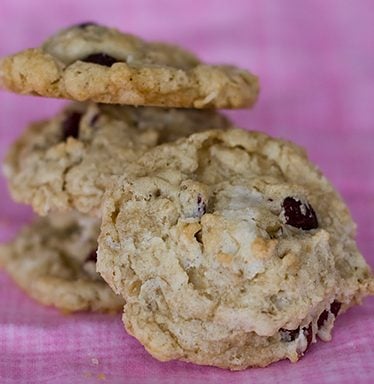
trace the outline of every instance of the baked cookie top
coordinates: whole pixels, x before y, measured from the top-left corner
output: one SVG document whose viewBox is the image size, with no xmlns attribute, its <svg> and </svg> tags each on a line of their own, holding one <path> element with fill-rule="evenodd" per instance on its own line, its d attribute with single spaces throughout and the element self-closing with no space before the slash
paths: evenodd
<svg viewBox="0 0 374 384">
<path fill-rule="evenodd" d="M 256 101 L 259 90 L 258 78 L 247 71 L 233 66 L 225 65 L 206 65 L 191 53 L 177 46 L 155 42 L 147 42 L 138 37 L 93 23 L 85 23 L 62 30 L 43 43 L 41 47 L 27 50 L 4 58 L 0 63 L 0 86 L 18 93 L 70 99 L 78 101 L 91 101 L 107 103 L 171 107 L 216 108 L 238 108 L 250 106 Z"/>
<path fill-rule="evenodd" d="M 56 214 L 43 218 L 38 218 L 34 223 L 23 229 L 11 243 L 0 246 L 0 263 L 22 289 L 30 296 L 44 305 L 50 305 L 65 311 L 79 311 L 86 310 L 106 312 L 119 311 L 123 306 L 123 301 L 121 297 L 114 294 L 110 287 L 106 284 L 96 271 L 96 260 L 97 238 L 99 231 L 99 222 L 94 219 L 72 214 Z"/>
<path fill-rule="evenodd" d="M 98 270 L 115 291 L 125 297 L 124 322 L 127 330 L 143 343 L 148 351 L 161 360 L 178 359 L 236 369 L 257 365 L 262 366 L 286 357 L 294 361 L 318 335 L 325 340 L 330 338 L 331 324 L 336 315 L 374 290 L 373 278 L 369 268 L 358 251 L 354 240 L 355 226 L 343 201 L 328 181 L 308 159 L 303 150 L 292 143 L 270 137 L 261 133 L 232 129 L 225 131 L 215 130 L 196 134 L 152 149 L 141 157 L 131 173 L 108 189 L 103 201 L 103 217 L 98 252 Z"/>
<path fill-rule="evenodd" d="M 224 128 L 230 126 L 228 120 L 216 112 L 207 110 L 169 109 L 147 107 L 117 106 L 74 103 L 65 108 L 60 114 L 48 121 L 32 124 L 10 149 L 4 164 L 4 173 L 8 179 L 11 192 L 16 201 L 31 204 L 35 211 L 44 216 L 51 210 L 63 211 L 73 208 L 81 212 L 98 216 L 102 195 L 111 176 L 121 174 L 126 166 L 137 159 L 145 150 L 161 143 L 171 141 L 195 132 L 216 128 Z"/>
</svg>

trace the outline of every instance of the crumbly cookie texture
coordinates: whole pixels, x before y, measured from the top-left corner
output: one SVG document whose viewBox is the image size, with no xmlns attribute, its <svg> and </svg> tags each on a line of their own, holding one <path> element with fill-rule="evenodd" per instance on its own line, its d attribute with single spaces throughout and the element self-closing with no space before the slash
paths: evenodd
<svg viewBox="0 0 374 384">
<path fill-rule="evenodd" d="M 237 370 L 252 366 L 265 366 L 275 361 L 286 358 L 294 362 L 319 338 L 329 341 L 335 317 L 368 294 L 374 293 L 374 282 L 370 269 L 357 249 L 354 238 L 355 226 L 343 201 L 331 185 L 315 166 L 309 162 L 303 150 L 291 143 L 259 133 L 231 129 L 226 131 L 215 130 L 196 134 L 150 150 L 133 167 L 132 174 L 118 180 L 106 193 L 103 202 L 103 217 L 98 252 L 98 270 L 115 291 L 125 297 L 123 320 L 127 331 L 138 339 L 153 356 L 160 360 L 178 359 Z"/>
<path fill-rule="evenodd" d="M 8 179 L 11 193 L 16 201 L 31 204 L 35 211 L 43 216 L 52 210 L 64 211 L 73 208 L 83 213 L 98 215 L 103 192 L 111 176 L 121 174 L 126 166 L 137 159 L 145 150 L 161 143 L 174 140 L 192 133 L 214 128 L 224 129 L 230 125 L 229 121 L 221 115 L 213 111 L 178 109 L 166 109 L 147 107 L 117 106 L 73 103 L 51 120 L 32 124 L 10 149 L 4 163 L 4 173 Z"/>
<path fill-rule="evenodd" d="M 258 78 L 247 71 L 233 66 L 223 65 L 206 65 L 191 53 L 172 45 L 154 42 L 147 42 L 135 36 L 92 23 L 85 23 L 61 31 L 47 40 L 40 48 L 29 49 L 4 58 L 0 63 L 0 86 L 18 93 L 71 99 L 79 101 L 91 101 L 107 103 L 172 107 L 214 108 L 237 108 L 251 106 L 256 101 L 259 90 Z"/>
<path fill-rule="evenodd" d="M 38 218 L 34 223 L 23 229 L 11 243 L 0 246 L 0 264 L 10 275 L 17 284 L 32 298 L 45 305 L 50 305 L 68 312 L 85 310 L 105 312 L 116 312 L 123 308 L 123 299 L 114 293 L 96 271 L 96 261 L 97 239 L 99 231 L 99 222 L 95 219 L 71 213 L 69 214 L 56 214 L 43 218 Z"/>
</svg>

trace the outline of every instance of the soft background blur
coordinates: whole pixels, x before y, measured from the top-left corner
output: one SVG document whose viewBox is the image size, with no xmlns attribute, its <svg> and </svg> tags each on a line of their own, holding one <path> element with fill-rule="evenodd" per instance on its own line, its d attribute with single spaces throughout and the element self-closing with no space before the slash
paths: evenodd
<svg viewBox="0 0 374 384">
<path fill-rule="evenodd" d="M 249 69 L 260 77 L 262 91 L 255 109 L 228 113 L 243 128 L 259 130 L 300 143 L 343 195 L 358 225 L 358 244 L 367 259 L 374 267 L 374 109 L 372 105 L 374 98 L 374 2 L 369 0 L 282 0 L 181 1 L 151 0 L 80 0 L 49 1 L 45 0 L 0 0 L 0 57 L 28 47 L 36 46 L 59 28 L 84 21 L 95 21 L 113 26 L 149 39 L 160 39 L 180 44 L 194 51 L 206 61 L 232 63 Z M 369 298 L 362 307 L 353 309 L 337 321 L 333 342 L 314 345 L 304 359 L 295 366 L 283 361 L 265 369 L 255 369 L 233 374 L 212 368 L 202 368 L 182 363 L 158 363 L 146 354 L 138 343 L 123 332 L 120 317 L 84 314 L 63 316 L 52 309 L 41 307 L 24 296 L 4 274 L 0 272 L 0 383 L 36 382 L 65 383 L 92 383 L 105 381 L 111 383 L 175 383 L 243 383 L 313 382 L 370 383 L 374 382 L 374 300 Z M 29 121 L 52 116 L 64 102 L 10 94 L 0 91 L 0 159 L 9 145 L 24 129 Z M 11 238 L 22 224 L 31 219 L 31 209 L 11 202 L 4 180 L 0 175 L 0 242 Z"/>
</svg>

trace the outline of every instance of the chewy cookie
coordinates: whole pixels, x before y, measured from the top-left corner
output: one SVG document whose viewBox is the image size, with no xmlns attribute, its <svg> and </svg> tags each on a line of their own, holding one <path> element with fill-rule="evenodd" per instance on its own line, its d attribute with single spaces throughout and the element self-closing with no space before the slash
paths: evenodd
<svg viewBox="0 0 374 384">
<path fill-rule="evenodd" d="M 225 131 L 215 130 L 196 134 L 152 149 L 141 157 L 130 175 L 122 178 L 108 190 L 103 201 L 103 219 L 99 241 L 97 269 L 113 289 L 125 299 L 123 318 L 127 331 L 138 339 L 153 356 L 160 360 L 178 359 L 237 370 L 252 366 L 264 366 L 281 359 L 298 360 L 316 339 L 329 340 L 336 316 L 374 291 L 374 281 L 370 269 L 357 249 L 354 238 L 355 226 L 343 201 L 331 185 L 307 158 L 303 150 L 293 144 L 259 133 L 233 129 Z"/>
<path fill-rule="evenodd" d="M 0 63 L 0 84 L 7 89 L 19 93 L 71 99 L 79 101 L 91 101 L 107 103 L 171 107 L 218 108 L 238 108 L 252 105 L 257 99 L 259 88 L 257 77 L 244 70 L 232 66 L 204 64 L 192 54 L 176 46 L 161 43 L 147 42 L 135 36 L 92 23 L 85 23 L 61 31 L 47 40 L 40 48 L 29 49 L 3 59 Z"/>
<path fill-rule="evenodd" d="M 23 229 L 13 242 L 0 246 L 0 263 L 22 289 L 35 300 L 45 305 L 51 305 L 65 311 L 78 311 L 87 310 L 105 312 L 117 311 L 123 307 L 123 300 L 113 292 L 96 271 L 96 260 L 97 238 L 99 231 L 99 224 L 97 220 L 75 214 L 56 214 L 43 218 L 39 218 L 31 225 Z"/>
<path fill-rule="evenodd" d="M 11 148 L 4 163 L 4 173 L 8 179 L 11 193 L 16 201 L 31 204 L 35 211 L 44 216 L 51 210 L 63 211 L 73 208 L 81 212 L 97 216 L 103 193 L 111 176 L 121 174 L 127 164 L 133 162 L 146 150 L 161 143 L 171 141 L 195 132 L 216 128 L 227 128 L 230 124 L 227 119 L 213 111 L 203 111 L 180 109 L 166 109 L 147 107 L 116 106 L 74 103 L 69 106 L 57 116 L 48 121 L 32 124 Z"/>
</svg>

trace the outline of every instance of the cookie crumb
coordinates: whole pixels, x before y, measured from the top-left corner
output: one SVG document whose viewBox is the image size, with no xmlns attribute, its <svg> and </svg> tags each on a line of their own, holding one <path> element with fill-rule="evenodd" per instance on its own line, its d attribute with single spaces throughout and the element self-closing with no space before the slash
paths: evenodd
<svg viewBox="0 0 374 384">
<path fill-rule="evenodd" d="M 97 358 L 93 358 L 92 357 L 91 362 L 93 365 L 98 365 L 99 364 L 99 360 Z"/>
<path fill-rule="evenodd" d="M 103 373 L 99 373 L 97 376 L 98 379 L 101 380 L 106 380 L 106 375 Z"/>
</svg>

